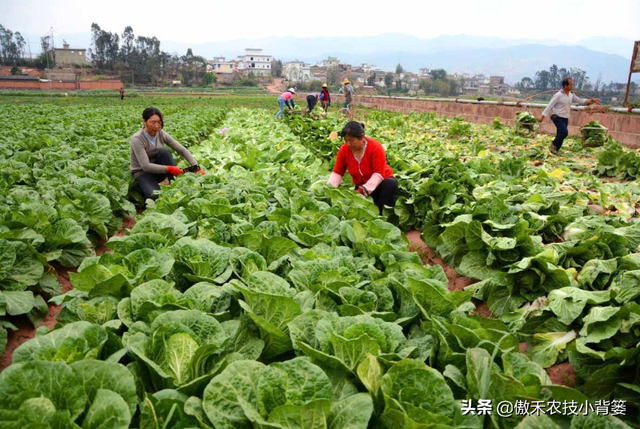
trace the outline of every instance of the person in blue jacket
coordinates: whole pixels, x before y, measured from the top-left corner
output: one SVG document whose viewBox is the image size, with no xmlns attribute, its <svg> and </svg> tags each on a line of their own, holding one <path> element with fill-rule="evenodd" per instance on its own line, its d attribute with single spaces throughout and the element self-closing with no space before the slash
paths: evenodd
<svg viewBox="0 0 640 429">
<path fill-rule="evenodd" d="M 324 112 L 326 112 L 331 103 L 331 99 L 327 83 L 322 84 L 322 90 L 320 93 L 320 100 L 322 108 L 326 111 Z"/>
</svg>

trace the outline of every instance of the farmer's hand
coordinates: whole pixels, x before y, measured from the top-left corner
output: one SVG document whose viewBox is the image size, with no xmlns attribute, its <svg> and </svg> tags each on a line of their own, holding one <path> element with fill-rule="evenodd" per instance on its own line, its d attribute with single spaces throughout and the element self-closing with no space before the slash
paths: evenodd
<svg viewBox="0 0 640 429">
<path fill-rule="evenodd" d="M 545 116 L 543 115 L 539 117 L 538 121 L 541 123 L 544 121 Z"/>
<path fill-rule="evenodd" d="M 599 98 L 594 98 L 596 99 L 592 99 L 592 103 L 597 104 L 599 105 L 601 101 Z"/>
<path fill-rule="evenodd" d="M 195 172 L 195 173 L 199 174 L 203 176 L 205 175 L 205 172 L 203 168 L 201 166 L 200 169 Z"/>
<path fill-rule="evenodd" d="M 175 166 L 166 166 L 164 171 L 174 176 L 178 176 L 185 173 L 184 172 L 182 169 L 181 169 Z"/>
</svg>

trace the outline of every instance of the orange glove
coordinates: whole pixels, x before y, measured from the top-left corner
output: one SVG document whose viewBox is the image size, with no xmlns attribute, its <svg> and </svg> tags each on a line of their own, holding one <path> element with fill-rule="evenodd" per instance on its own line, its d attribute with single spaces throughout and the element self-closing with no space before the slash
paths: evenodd
<svg viewBox="0 0 640 429">
<path fill-rule="evenodd" d="M 165 172 L 166 172 L 173 175 L 174 176 L 178 176 L 184 173 L 185 172 L 181 169 L 175 166 L 170 166 L 170 165 L 165 167 Z"/>
<path fill-rule="evenodd" d="M 204 170 L 201 166 L 200 169 L 196 171 L 196 173 L 201 175 L 204 176 L 205 174 Z"/>
</svg>

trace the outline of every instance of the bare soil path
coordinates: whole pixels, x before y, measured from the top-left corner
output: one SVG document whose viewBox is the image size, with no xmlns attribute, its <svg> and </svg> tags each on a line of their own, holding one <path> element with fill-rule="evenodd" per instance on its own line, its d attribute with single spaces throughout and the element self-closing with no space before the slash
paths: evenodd
<svg viewBox="0 0 640 429">
<path fill-rule="evenodd" d="M 449 281 L 448 287 L 449 291 L 465 290 L 464 288 L 476 282 L 476 279 L 471 278 L 459 275 L 453 268 L 444 263 L 442 259 L 436 256 L 435 252 L 426 245 L 420 238 L 421 231 L 412 231 L 406 234 L 410 243 L 409 250 L 418 252 L 424 265 L 440 265 L 444 270 Z M 576 373 L 570 362 L 565 362 L 551 366 L 546 370 L 551 380 L 555 384 L 571 387 L 575 386 L 576 377 Z M 484 301 L 472 300 L 477 309 L 472 313 L 489 319 L 494 317 Z M 529 344 L 524 342 L 520 344 L 520 352 L 525 353 Z"/>
<path fill-rule="evenodd" d="M 279 78 L 275 78 L 272 83 L 268 84 L 270 85 L 265 86 L 265 88 L 269 93 L 274 94 L 279 94 L 285 91 L 286 90 L 286 86 L 284 83 L 283 79 Z"/>
</svg>

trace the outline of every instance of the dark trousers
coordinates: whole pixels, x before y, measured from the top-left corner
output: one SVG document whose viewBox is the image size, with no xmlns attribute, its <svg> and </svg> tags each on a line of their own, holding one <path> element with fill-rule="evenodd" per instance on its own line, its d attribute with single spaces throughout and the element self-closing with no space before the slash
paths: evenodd
<svg viewBox="0 0 640 429">
<path fill-rule="evenodd" d="M 159 191 L 160 187 L 159 183 L 167 179 L 171 182 L 175 177 L 169 173 L 156 174 L 150 173 L 143 173 L 143 174 L 135 178 L 136 181 L 143 194 L 145 200 L 149 198 L 156 200 L 157 195 L 154 195 L 154 191 Z M 164 147 L 158 150 L 155 164 L 176 166 L 177 165 L 170 151 Z"/>
<path fill-rule="evenodd" d="M 310 95 L 306 98 L 308 106 L 308 111 L 311 112 L 315 107 L 317 103 L 317 98 L 314 96 Z"/>
<path fill-rule="evenodd" d="M 560 150 L 565 139 L 569 135 L 568 126 L 568 118 L 564 118 L 556 116 L 552 119 L 557 129 L 557 133 L 555 138 L 552 143 L 559 150 Z"/>
<path fill-rule="evenodd" d="M 371 194 L 374 203 L 379 209 L 379 213 L 382 214 L 384 206 L 394 207 L 396 202 L 398 187 L 398 181 L 393 177 L 383 180 L 376 188 Z"/>
</svg>

